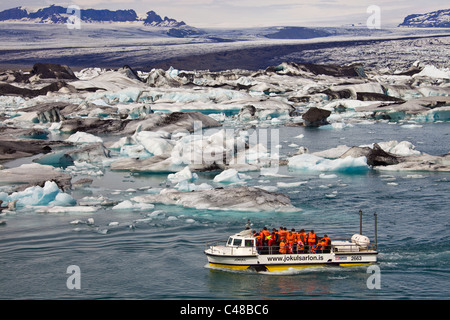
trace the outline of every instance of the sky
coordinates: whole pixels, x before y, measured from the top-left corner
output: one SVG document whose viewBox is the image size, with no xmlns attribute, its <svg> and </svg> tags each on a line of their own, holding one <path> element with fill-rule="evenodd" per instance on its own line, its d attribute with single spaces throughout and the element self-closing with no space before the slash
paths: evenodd
<svg viewBox="0 0 450 320">
<path fill-rule="evenodd" d="M 380 18 L 381 27 L 390 27 L 398 25 L 409 14 L 421 13 L 450 8 L 449 0 L 400 0 L 396 1 L 388 0 L 249 0 L 112 0 L 71 0 L 67 1 L 51 0 L 0 0 L 0 11 L 18 6 L 33 7 L 45 7 L 53 4 L 65 6 L 77 5 L 82 9 L 94 8 L 115 10 L 122 9 L 134 9 L 139 15 L 152 10 L 163 17 L 167 16 L 180 21 L 184 21 L 191 26 L 201 28 L 233 28 L 279 26 L 338 26 L 356 24 L 365 24 L 373 13 L 366 10 L 373 5 L 380 7 Z"/>
</svg>

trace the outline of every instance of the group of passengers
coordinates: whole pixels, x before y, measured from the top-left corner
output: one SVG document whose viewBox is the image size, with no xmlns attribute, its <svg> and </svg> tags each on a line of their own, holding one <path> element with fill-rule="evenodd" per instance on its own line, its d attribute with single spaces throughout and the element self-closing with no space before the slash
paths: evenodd
<svg viewBox="0 0 450 320">
<path fill-rule="evenodd" d="M 320 237 L 312 230 L 307 234 L 303 228 L 297 233 L 294 228 L 288 231 L 286 227 L 280 227 L 279 230 L 273 228 L 271 232 L 265 227 L 258 233 L 254 229 L 252 233 L 256 240 L 257 251 L 261 254 L 276 254 L 278 253 L 283 254 L 306 253 L 329 253 L 331 246 L 331 240 L 326 234 L 322 237 Z"/>
</svg>

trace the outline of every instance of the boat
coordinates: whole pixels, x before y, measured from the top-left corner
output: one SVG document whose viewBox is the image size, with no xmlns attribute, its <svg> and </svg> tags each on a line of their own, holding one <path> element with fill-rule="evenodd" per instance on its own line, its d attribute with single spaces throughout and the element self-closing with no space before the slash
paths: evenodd
<svg viewBox="0 0 450 320">
<path fill-rule="evenodd" d="M 252 230 L 248 227 L 244 230 L 230 236 L 226 242 L 207 243 L 205 251 L 210 267 L 223 269 L 244 270 L 249 270 L 258 272 L 267 271 L 265 272 L 284 271 L 293 268 L 293 269 L 313 267 L 332 266 L 340 266 L 344 267 L 365 265 L 377 263 L 377 259 L 376 222 L 375 225 L 375 243 L 371 243 L 369 238 L 359 233 L 354 234 L 351 238 L 342 240 L 332 239 L 330 245 L 319 250 L 316 248 L 301 247 L 302 251 L 294 246 L 290 252 L 280 253 L 279 246 L 257 246 L 257 241 L 253 235 Z M 362 231 L 362 223 L 360 230 Z"/>
</svg>

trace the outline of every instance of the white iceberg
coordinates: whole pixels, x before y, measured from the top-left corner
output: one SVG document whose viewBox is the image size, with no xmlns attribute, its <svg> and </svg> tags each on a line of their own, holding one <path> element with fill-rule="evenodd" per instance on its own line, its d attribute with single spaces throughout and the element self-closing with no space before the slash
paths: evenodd
<svg viewBox="0 0 450 320">
<path fill-rule="evenodd" d="M 66 139 L 67 142 L 80 143 L 103 143 L 103 139 L 92 134 L 87 133 L 78 131 L 70 136 L 70 137 Z"/>
<path fill-rule="evenodd" d="M 174 184 L 184 182 L 190 182 L 194 181 L 198 179 L 198 175 L 196 173 L 192 173 L 188 166 L 187 165 L 184 169 L 176 173 L 168 175 L 168 181 L 169 181 Z"/>
<path fill-rule="evenodd" d="M 10 201 L 17 201 L 16 206 L 18 207 L 33 206 L 72 206 L 76 204 L 76 200 L 70 195 L 63 192 L 54 181 L 46 181 L 44 187 L 37 186 L 29 187 L 22 191 L 15 192 L 6 197 L 0 200 L 11 202 Z"/>
<path fill-rule="evenodd" d="M 149 203 L 145 203 L 133 202 L 128 200 L 124 200 L 112 208 L 114 210 L 120 210 L 139 211 L 145 211 L 152 210 L 154 209 L 154 205 Z"/>
<path fill-rule="evenodd" d="M 395 140 L 384 142 L 379 142 L 378 144 L 384 151 L 397 155 L 401 156 L 420 155 L 421 151 L 415 150 L 415 146 L 410 142 L 406 141 L 403 141 L 399 142 Z"/>
<path fill-rule="evenodd" d="M 214 182 L 225 183 L 244 183 L 246 179 L 247 180 L 251 179 L 251 177 L 245 174 L 241 173 L 240 173 L 235 169 L 227 169 L 222 172 L 216 176 L 215 176 L 213 180 Z"/>
<path fill-rule="evenodd" d="M 169 139 L 168 140 L 169 135 L 167 132 L 157 131 L 159 132 L 143 131 L 139 131 L 132 137 L 136 142 L 144 147 L 150 154 L 154 155 L 158 155 L 169 154 L 172 150 L 173 146 L 173 142 Z"/>
<path fill-rule="evenodd" d="M 300 154 L 292 157 L 288 159 L 288 165 L 291 169 L 307 171 L 330 172 L 355 173 L 369 170 L 366 157 L 360 157 L 354 158 L 349 156 L 345 158 L 341 159 L 326 159 L 315 155 L 309 154 Z"/>
</svg>

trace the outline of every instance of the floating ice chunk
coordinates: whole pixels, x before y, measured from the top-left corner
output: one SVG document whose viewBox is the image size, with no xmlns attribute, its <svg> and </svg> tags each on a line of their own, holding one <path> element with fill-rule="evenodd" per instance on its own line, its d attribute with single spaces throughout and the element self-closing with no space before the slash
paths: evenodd
<svg viewBox="0 0 450 320">
<path fill-rule="evenodd" d="M 118 226 L 119 224 L 119 222 L 113 221 L 115 222 L 111 222 L 107 225 L 110 226 Z"/>
<path fill-rule="evenodd" d="M 309 154 L 301 154 L 288 159 L 288 166 L 293 169 L 300 170 L 309 171 L 336 172 L 351 173 L 365 171 L 369 170 L 366 157 L 362 157 L 354 158 L 350 156 L 342 159 L 327 159 L 313 155 Z"/>
<path fill-rule="evenodd" d="M 194 181 L 198 179 L 198 175 L 196 173 L 192 173 L 188 166 L 187 165 L 184 169 L 176 173 L 168 175 L 168 180 L 172 183 L 179 183 L 184 181 L 189 182 L 190 182 Z"/>
<path fill-rule="evenodd" d="M 55 204 L 60 205 L 64 205 L 69 206 L 75 204 L 76 202 L 71 196 L 61 191 L 56 183 L 52 181 L 46 181 L 44 187 L 37 186 L 29 187 L 22 191 L 15 192 L 8 196 L 5 200 L 9 202 L 17 200 L 16 204 L 18 207 L 31 206 L 45 206 Z"/>
<path fill-rule="evenodd" d="M 141 211 L 145 211 L 152 210 L 154 209 L 154 205 L 149 203 L 134 203 L 128 200 L 124 200 L 112 208 L 114 210 L 122 210 Z"/>
<path fill-rule="evenodd" d="M 319 178 L 324 179 L 332 179 L 337 178 L 337 175 L 335 174 L 329 174 L 321 173 L 319 176 Z"/>
<path fill-rule="evenodd" d="M 413 124 L 404 124 L 406 125 L 401 125 L 401 128 L 405 128 L 409 129 L 414 128 L 421 128 L 422 126 L 423 125 Z"/>
<path fill-rule="evenodd" d="M 54 206 L 72 206 L 76 205 L 76 200 L 70 195 L 66 193 L 61 192 L 57 194 L 54 200 L 55 201 L 50 202 L 49 205 Z"/>
<path fill-rule="evenodd" d="M 210 185 L 206 183 L 203 183 L 199 185 L 197 185 L 193 183 L 189 183 L 188 181 L 184 180 L 185 181 L 180 181 L 175 187 L 178 191 L 187 192 L 212 189 L 214 188 Z"/>
<path fill-rule="evenodd" d="M 417 179 L 426 178 L 422 175 L 418 174 L 410 174 L 412 175 L 408 175 L 404 178 L 413 179 Z"/>
<path fill-rule="evenodd" d="M 144 147 L 149 153 L 153 155 L 157 155 L 170 154 L 173 148 L 173 142 L 168 138 L 169 136 L 167 132 L 159 132 L 141 131 L 136 133 L 133 137 L 135 141 Z"/>
<path fill-rule="evenodd" d="M 377 143 L 384 151 L 397 155 L 402 156 L 416 155 L 420 155 L 422 153 L 419 151 L 415 150 L 415 146 L 410 142 L 406 141 L 403 141 L 399 142 L 395 140 L 390 141 Z"/>
<path fill-rule="evenodd" d="M 301 181 L 297 182 L 287 183 L 281 182 L 277 182 L 277 187 L 284 188 L 298 187 L 299 186 L 307 183 L 307 181 Z"/>
<path fill-rule="evenodd" d="M 293 137 L 299 139 L 300 139 L 304 138 L 304 134 L 300 134 L 300 135 Z"/>
<path fill-rule="evenodd" d="M 246 181 L 244 180 L 248 180 L 252 178 L 251 177 L 245 174 L 240 173 L 235 169 L 227 169 L 222 172 L 216 176 L 215 176 L 213 180 L 214 182 L 227 183 L 242 183 Z"/>
<path fill-rule="evenodd" d="M 73 206 L 69 207 L 59 206 L 56 206 L 52 207 L 46 207 L 36 210 L 36 212 L 41 213 L 90 213 L 98 211 L 99 207 L 85 206 Z M 89 225 L 93 225 L 94 224 L 94 220 L 90 217 L 86 223 Z M 75 225 L 74 221 L 70 222 Z"/>
<path fill-rule="evenodd" d="M 87 133 L 78 131 L 74 134 L 73 134 L 68 138 L 66 140 L 67 142 L 80 143 L 103 143 L 103 139 L 94 135 Z"/>
<path fill-rule="evenodd" d="M 120 152 L 120 156 L 126 157 L 143 159 L 148 158 L 152 156 L 142 145 L 125 145 L 121 147 Z"/>
<path fill-rule="evenodd" d="M 278 191 L 278 187 L 276 186 L 254 186 L 257 188 L 270 192 L 276 192 Z"/>
<path fill-rule="evenodd" d="M 51 123 L 51 124 L 48 129 L 51 131 L 56 131 L 60 130 L 61 126 L 62 126 L 62 122 L 55 122 Z"/>
</svg>

